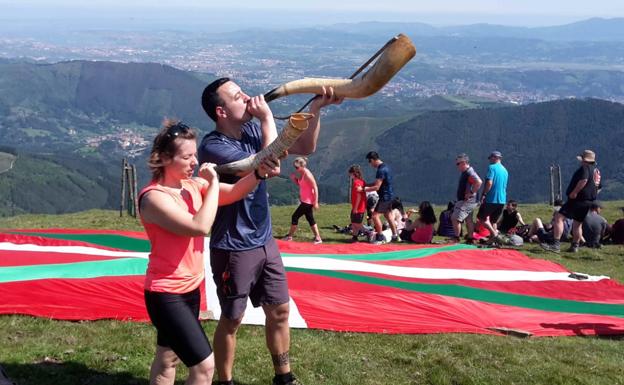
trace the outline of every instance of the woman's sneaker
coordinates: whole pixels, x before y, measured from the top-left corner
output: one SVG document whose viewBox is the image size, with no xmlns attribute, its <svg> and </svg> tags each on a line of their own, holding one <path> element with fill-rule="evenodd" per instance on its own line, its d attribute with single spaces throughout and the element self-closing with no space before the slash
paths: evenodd
<svg viewBox="0 0 624 385">
<path fill-rule="evenodd" d="M 284 241 L 291 241 L 293 240 L 292 236 L 288 235 L 284 237 L 281 239 Z"/>
<path fill-rule="evenodd" d="M 318 245 L 316 244 L 321 244 L 323 243 L 322 239 L 318 238 L 313 240 L 313 244 Z"/>
</svg>

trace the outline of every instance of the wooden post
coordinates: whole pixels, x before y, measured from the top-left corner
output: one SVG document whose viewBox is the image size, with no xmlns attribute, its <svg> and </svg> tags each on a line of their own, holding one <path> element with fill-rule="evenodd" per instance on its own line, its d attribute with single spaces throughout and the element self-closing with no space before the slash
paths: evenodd
<svg viewBox="0 0 624 385">
<path fill-rule="evenodd" d="M 133 193 L 134 191 L 133 200 L 133 216 L 136 218 L 138 214 L 138 195 L 137 174 L 136 167 L 133 163 L 132 167 L 133 185 Z"/>
<path fill-rule="evenodd" d="M 120 217 L 124 216 L 123 215 L 123 212 L 126 208 L 126 170 L 127 161 L 126 158 L 122 158 L 121 179 L 121 190 L 120 211 Z"/>
<path fill-rule="evenodd" d="M 136 166 L 129 164 L 125 157 L 122 161 L 121 189 L 120 212 L 120 217 L 122 217 L 125 210 L 128 215 L 132 216 L 136 218 L 138 213 L 138 194 L 137 175 Z"/>
</svg>

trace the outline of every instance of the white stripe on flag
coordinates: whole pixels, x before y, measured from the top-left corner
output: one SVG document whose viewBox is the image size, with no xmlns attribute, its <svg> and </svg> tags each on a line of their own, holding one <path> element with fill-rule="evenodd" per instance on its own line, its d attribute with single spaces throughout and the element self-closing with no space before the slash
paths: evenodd
<svg viewBox="0 0 624 385">
<path fill-rule="evenodd" d="M 480 270 L 458 269 L 423 268 L 374 264 L 365 262 L 333 259 L 320 257 L 283 257 L 285 267 L 307 269 L 375 273 L 406 278 L 441 279 L 461 279 L 481 281 L 509 282 L 518 281 L 580 281 L 569 277 L 570 272 L 548 272 L 513 270 Z M 588 281 L 593 282 L 610 278 L 606 276 L 592 276 L 583 274 L 588 278 L 580 282 Z"/>
<path fill-rule="evenodd" d="M 93 247 L 81 246 L 45 246 L 30 244 L 16 244 L 5 242 L 0 242 L 0 250 L 13 251 L 28 251 L 35 252 L 56 253 L 77 254 L 103 256 L 129 258 L 133 257 L 146 259 L 150 257 L 148 252 L 137 252 L 121 251 L 107 250 Z"/>
</svg>

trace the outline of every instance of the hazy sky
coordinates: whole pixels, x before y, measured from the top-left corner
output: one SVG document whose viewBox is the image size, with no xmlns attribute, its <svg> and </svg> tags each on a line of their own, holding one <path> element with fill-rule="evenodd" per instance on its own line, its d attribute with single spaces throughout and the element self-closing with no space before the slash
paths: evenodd
<svg viewBox="0 0 624 385">
<path fill-rule="evenodd" d="M 203 12 L 206 17 L 213 17 L 217 14 L 211 11 L 225 8 L 237 10 L 226 14 L 234 19 L 239 16 L 243 19 L 251 14 L 261 16 L 273 12 L 291 16 L 291 20 L 304 21 L 309 24 L 315 21 L 319 25 L 338 22 L 383 21 L 423 22 L 436 25 L 455 24 L 467 24 L 481 22 L 529 26 L 562 24 L 592 17 L 624 17 L 624 0 L 419 0 L 316 0 L 312 1 L 298 0 L 241 1 L 237 2 L 206 0 L 179 0 L 175 2 L 155 0 L 21 0 L 0 0 L 0 9 L 3 9 L 4 16 L 0 15 L 0 20 L 43 16 L 58 17 L 91 12 L 94 8 L 105 11 L 102 15 L 122 15 L 136 17 L 141 16 L 147 18 L 170 11 L 176 16 L 187 15 L 189 20 L 201 17 Z M 279 18 L 267 19 L 268 24 L 277 23 Z M 221 19 L 225 24 L 234 22 Z M 195 13 L 188 9 L 195 8 Z"/>
</svg>

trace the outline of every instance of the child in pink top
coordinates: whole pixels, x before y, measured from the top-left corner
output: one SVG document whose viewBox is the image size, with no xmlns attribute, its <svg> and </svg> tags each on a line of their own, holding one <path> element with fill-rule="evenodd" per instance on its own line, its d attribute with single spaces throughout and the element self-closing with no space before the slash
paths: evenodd
<svg viewBox="0 0 624 385">
<path fill-rule="evenodd" d="M 293 162 L 295 172 L 290 175 L 291 180 L 299 186 L 300 204 L 292 215 L 290 230 L 283 240 L 291 240 L 297 229 L 298 225 L 298 221 L 301 216 L 305 216 L 309 224 L 314 235 L 313 243 L 318 244 L 323 243 L 312 211 L 319 208 L 318 197 L 318 188 L 314 177 L 310 170 L 306 168 L 307 164 L 306 158 L 302 157 L 297 157 Z"/>
</svg>

